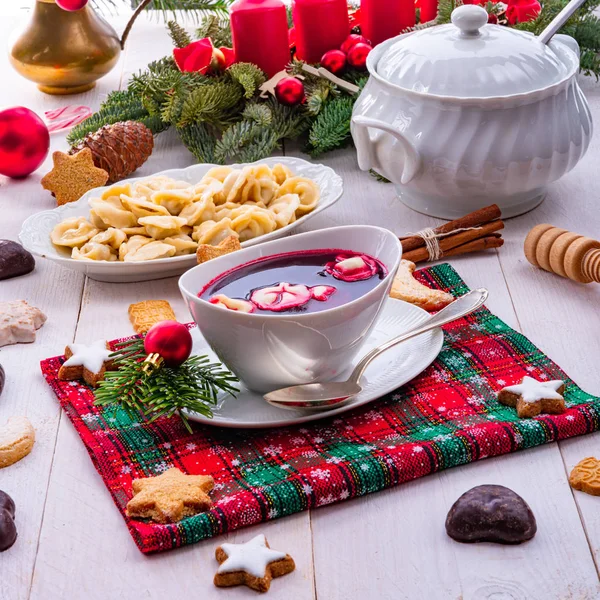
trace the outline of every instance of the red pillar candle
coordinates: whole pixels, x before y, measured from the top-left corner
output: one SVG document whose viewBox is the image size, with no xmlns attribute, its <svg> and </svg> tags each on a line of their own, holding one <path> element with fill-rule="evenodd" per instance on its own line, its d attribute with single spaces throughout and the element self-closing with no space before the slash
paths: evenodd
<svg viewBox="0 0 600 600">
<path fill-rule="evenodd" d="M 263 70 L 270 77 L 283 70 L 290 61 L 287 14 L 284 3 L 280 0 L 238 0 L 230 6 L 232 39 L 236 61 L 253 63 Z"/>
<path fill-rule="evenodd" d="M 296 54 L 298 59 L 311 63 L 319 62 L 323 54 L 329 50 L 338 49 L 350 33 L 347 0 L 294 0 L 292 12 L 294 24 L 296 41 Z"/>
<path fill-rule="evenodd" d="M 438 0 L 420 0 L 420 22 L 423 23 L 428 22 L 436 18 L 438 10 Z"/>
<path fill-rule="evenodd" d="M 399 34 L 404 30 L 415 25 L 416 20 L 414 0 L 361 0 L 360 8 L 361 28 L 362 35 L 372 42 L 373 46 Z"/>
</svg>

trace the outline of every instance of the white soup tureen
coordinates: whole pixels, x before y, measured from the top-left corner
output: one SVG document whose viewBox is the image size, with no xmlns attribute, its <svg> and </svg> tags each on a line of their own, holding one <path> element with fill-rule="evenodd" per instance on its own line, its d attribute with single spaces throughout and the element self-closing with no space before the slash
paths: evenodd
<svg viewBox="0 0 600 600">
<path fill-rule="evenodd" d="M 547 44 L 529 33 L 487 23 L 487 11 L 476 5 L 463 5 L 452 12 L 452 23 L 401 35 L 377 46 L 366 60 L 370 78 L 355 105 L 352 120 L 352 131 L 361 170 L 373 169 L 395 184 L 401 201 L 415 210 L 448 220 L 496 202 L 506 217 L 521 214 L 537 206 L 544 198 L 547 185 L 571 170 L 587 151 L 592 131 L 592 120 L 587 102 L 578 84 L 579 49 L 575 39 L 558 34 Z"/>
</svg>

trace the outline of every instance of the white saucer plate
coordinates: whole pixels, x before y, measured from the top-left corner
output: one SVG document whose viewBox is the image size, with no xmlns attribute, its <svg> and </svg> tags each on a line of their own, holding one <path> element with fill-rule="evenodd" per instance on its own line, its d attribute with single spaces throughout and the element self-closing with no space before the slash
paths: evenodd
<svg viewBox="0 0 600 600">
<path fill-rule="evenodd" d="M 433 362 L 441 350 L 443 342 L 443 331 L 438 328 L 400 344 L 384 353 L 369 365 L 361 381 L 362 391 L 350 401 L 332 410 L 320 412 L 294 411 L 281 409 L 267 403 L 260 394 L 252 391 L 239 384 L 240 392 L 236 397 L 224 394 L 214 408 L 212 419 L 196 413 L 188 412 L 189 419 L 208 425 L 233 428 L 264 428 L 286 426 L 314 421 L 343 413 L 371 402 L 393 391 L 416 377 Z M 369 351 L 421 322 L 429 316 L 426 311 L 410 304 L 389 298 L 386 302 L 378 321 L 353 363 L 339 380 L 345 379 L 351 372 L 357 362 Z M 200 355 L 207 354 L 212 360 L 218 360 L 196 327 L 192 331 L 194 343 L 192 354 Z"/>
<path fill-rule="evenodd" d="M 196 265 L 196 254 L 138 262 L 75 260 L 70 257 L 70 251 L 54 246 L 50 239 L 51 232 L 56 225 L 68 218 L 81 216 L 89 218 L 90 210 L 88 202 L 90 197 L 97 197 L 110 185 L 89 190 L 78 201 L 65 204 L 54 209 L 36 213 L 27 218 L 22 226 L 19 238 L 24 247 L 34 254 L 51 260 L 67 268 L 82 272 L 92 279 L 107 282 L 132 282 L 152 280 L 179 275 Z M 290 168 L 294 174 L 307 177 L 317 182 L 320 189 L 320 199 L 315 209 L 285 227 L 242 243 L 244 248 L 286 236 L 313 217 L 333 205 L 343 194 L 343 185 L 341 177 L 330 168 L 320 164 L 315 164 L 296 157 L 270 157 L 251 163 L 229 165 L 234 168 L 241 168 L 250 164 L 267 164 L 271 166 L 280 163 Z M 123 180 L 119 185 L 142 180 L 157 176 L 165 176 L 196 184 L 215 164 L 198 164 L 182 169 L 172 169 L 145 176 Z"/>
</svg>

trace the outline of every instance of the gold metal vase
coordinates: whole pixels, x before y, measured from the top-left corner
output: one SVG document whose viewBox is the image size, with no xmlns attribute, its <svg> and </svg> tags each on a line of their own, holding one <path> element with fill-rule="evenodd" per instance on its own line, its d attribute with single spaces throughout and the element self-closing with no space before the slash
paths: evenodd
<svg viewBox="0 0 600 600">
<path fill-rule="evenodd" d="M 32 18 L 14 44 L 9 52 L 10 63 L 24 77 L 37 83 L 40 90 L 49 94 L 71 94 L 84 92 L 94 87 L 96 80 L 109 72 L 117 63 L 121 49 L 119 37 L 113 28 L 88 5 L 79 10 L 71 12 L 65 11 L 55 4 L 55 0 L 36 0 Z"/>
</svg>

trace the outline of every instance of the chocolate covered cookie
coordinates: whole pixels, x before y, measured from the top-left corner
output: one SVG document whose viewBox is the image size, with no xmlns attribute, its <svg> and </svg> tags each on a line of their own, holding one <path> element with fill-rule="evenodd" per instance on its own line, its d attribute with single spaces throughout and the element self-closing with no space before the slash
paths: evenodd
<svg viewBox="0 0 600 600">
<path fill-rule="evenodd" d="M 446 531 L 454 540 L 467 543 L 478 542 L 491 542 L 505 544 L 518 544 L 533 538 L 537 530 L 536 520 L 530 508 L 523 498 L 510 489 L 500 485 L 479 485 L 461 495 L 451 508 L 446 519 Z"/>
<path fill-rule="evenodd" d="M 0 240 L 0 280 L 6 279 L 23 275 L 33 271 L 35 267 L 35 261 L 33 255 L 29 252 L 19 243 L 9 240 Z"/>
<path fill-rule="evenodd" d="M 3 552 L 12 546 L 16 540 L 17 536 L 16 526 L 14 521 L 15 515 L 15 506 L 14 502 L 10 496 L 4 492 L 0 490 L 0 552 Z"/>
</svg>

